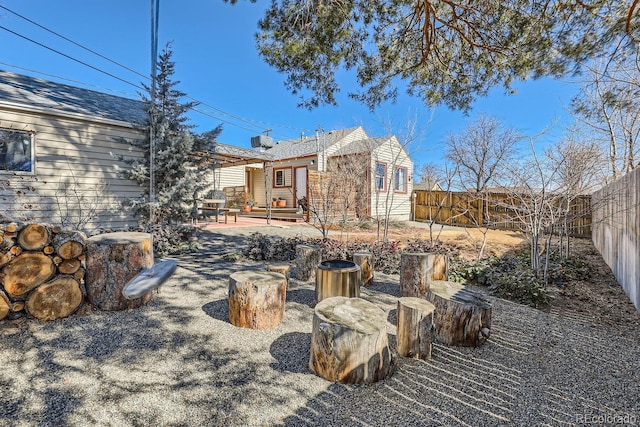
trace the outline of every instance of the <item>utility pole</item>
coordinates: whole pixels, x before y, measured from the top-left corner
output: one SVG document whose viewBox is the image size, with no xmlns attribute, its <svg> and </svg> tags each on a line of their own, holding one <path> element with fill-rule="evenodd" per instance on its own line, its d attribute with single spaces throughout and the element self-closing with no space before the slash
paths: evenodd
<svg viewBox="0 0 640 427">
<path fill-rule="evenodd" d="M 156 89 L 156 75 L 157 61 L 158 39 L 159 0 L 151 0 L 151 92 L 150 97 L 151 105 L 150 112 L 149 141 L 149 151 L 150 149 L 149 162 L 149 216 L 150 224 L 153 225 L 155 221 L 154 214 L 154 206 L 156 201 L 155 188 L 155 170 L 154 166 L 155 160 L 155 137 L 154 133 L 156 113 L 156 105 L 155 101 Z"/>
</svg>

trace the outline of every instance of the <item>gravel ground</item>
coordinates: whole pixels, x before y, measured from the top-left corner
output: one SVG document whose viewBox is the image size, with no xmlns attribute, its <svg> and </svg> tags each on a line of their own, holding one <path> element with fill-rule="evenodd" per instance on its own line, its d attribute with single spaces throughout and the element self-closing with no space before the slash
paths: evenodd
<svg viewBox="0 0 640 427">
<path fill-rule="evenodd" d="M 264 332 L 237 328 L 228 323 L 227 280 L 229 273 L 242 269 L 264 269 L 264 263 L 226 263 L 221 255 L 239 249 L 252 229 L 233 229 L 204 232 L 200 240 L 205 250 L 194 256 L 179 257 L 179 268 L 144 307 L 126 312 L 91 312 L 44 324 L 28 319 L 0 322 L 0 425 L 22 426 L 75 425 L 125 426 L 176 425 L 202 426 L 229 425 L 423 426 L 442 425 L 482 426 L 507 425 L 639 424 L 640 420 L 640 330 L 595 324 L 586 316 L 554 311 L 547 313 L 488 296 L 494 305 L 492 336 L 483 347 L 475 349 L 434 345 L 432 361 L 397 358 L 393 376 L 373 385 L 342 385 L 329 382 L 309 372 L 308 365 L 314 298 L 314 284 L 290 280 L 284 319 L 280 326 Z M 388 312 L 390 343 L 395 347 L 394 323 L 399 292 L 398 277 L 378 274 L 374 285 L 362 290 L 360 295 Z M 275 235 L 297 235 L 306 231 L 299 227 L 258 229 Z"/>
</svg>

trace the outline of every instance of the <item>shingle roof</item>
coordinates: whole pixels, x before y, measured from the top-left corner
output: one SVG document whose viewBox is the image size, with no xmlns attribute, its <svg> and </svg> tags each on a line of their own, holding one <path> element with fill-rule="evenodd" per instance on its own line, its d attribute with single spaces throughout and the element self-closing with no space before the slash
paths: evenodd
<svg viewBox="0 0 640 427">
<path fill-rule="evenodd" d="M 0 70 L 0 104 L 5 103 L 17 104 L 26 107 L 34 107 L 50 109 L 59 112 L 67 112 L 138 124 L 143 124 L 147 116 L 145 105 L 142 101 L 121 97 L 49 81 L 38 78 Z"/>
<path fill-rule="evenodd" d="M 301 157 L 312 155 L 317 153 L 331 146 L 358 128 L 358 127 L 337 130 L 321 134 L 316 139 L 316 135 L 295 139 L 279 141 L 271 148 L 266 151 L 276 159 L 283 159 Z"/>
</svg>

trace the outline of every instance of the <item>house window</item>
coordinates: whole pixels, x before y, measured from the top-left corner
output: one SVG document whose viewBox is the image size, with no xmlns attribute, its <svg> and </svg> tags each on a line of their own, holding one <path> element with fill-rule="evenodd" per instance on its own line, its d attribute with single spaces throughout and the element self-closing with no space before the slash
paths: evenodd
<svg viewBox="0 0 640 427">
<path fill-rule="evenodd" d="M 34 160 L 33 156 L 34 150 L 34 133 L 4 129 L 0 129 L 0 172 L 17 172 L 34 173 Z"/>
<path fill-rule="evenodd" d="M 274 169 L 273 182 L 273 187 L 291 187 L 291 168 L 282 168 L 280 169 Z"/>
<path fill-rule="evenodd" d="M 379 162 L 376 165 L 375 174 L 376 188 L 381 191 L 386 191 L 386 172 L 387 164 Z"/>
<path fill-rule="evenodd" d="M 394 190 L 397 192 L 407 192 L 407 168 L 401 167 L 395 168 L 394 181 Z"/>
</svg>

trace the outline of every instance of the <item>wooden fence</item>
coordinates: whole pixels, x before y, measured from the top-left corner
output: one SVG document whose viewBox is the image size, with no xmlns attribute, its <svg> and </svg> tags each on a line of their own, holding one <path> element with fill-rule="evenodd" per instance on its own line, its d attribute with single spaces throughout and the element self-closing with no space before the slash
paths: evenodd
<svg viewBox="0 0 640 427">
<path fill-rule="evenodd" d="M 531 205 L 530 200 L 526 196 L 501 193 L 490 193 L 483 197 L 473 193 L 463 192 L 429 191 L 414 190 L 413 218 L 418 221 L 432 221 L 442 224 L 466 227 L 474 227 L 485 226 L 490 228 L 506 230 L 520 230 L 524 227 L 522 217 L 527 215 L 527 210 Z M 584 237 L 591 236 L 591 196 L 581 196 L 571 200 L 566 215 L 554 219 L 554 231 L 559 230 L 566 220 L 570 235 L 578 237 Z M 559 197 L 552 199 L 557 211 L 566 211 L 559 208 L 567 204 L 566 199 Z"/>
<path fill-rule="evenodd" d="M 639 312 L 640 310 L 640 169 L 636 169 L 622 178 L 598 191 L 593 194 L 593 242 L 605 261 L 612 270 L 617 279 Z"/>
</svg>

